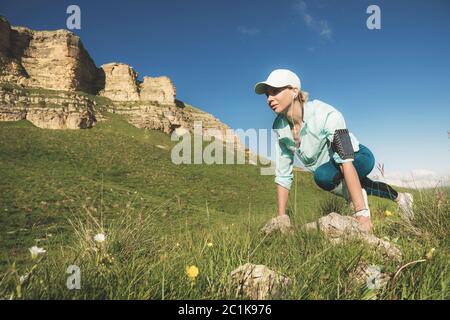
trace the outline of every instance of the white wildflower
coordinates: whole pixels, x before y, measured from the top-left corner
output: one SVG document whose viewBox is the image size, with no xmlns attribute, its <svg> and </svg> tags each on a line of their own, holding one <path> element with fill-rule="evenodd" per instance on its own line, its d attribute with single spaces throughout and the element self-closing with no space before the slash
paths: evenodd
<svg viewBox="0 0 450 320">
<path fill-rule="evenodd" d="M 20 284 L 21 286 L 27 279 L 28 281 L 29 275 L 30 274 L 26 274 L 22 276 L 21 275 L 19 280 Z"/>
<path fill-rule="evenodd" d="M 47 251 L 42 248 L 36 247 L 38 246 L 34 246 L 30 248 L 29 249 L 29 250 L 31 254 L 32 259 L 36 259 L 39 254 L 42 254 L 46 252 Z"/>
<path fill-rule="evenodd" d="M 101 243 L 105 241 L 106 236 L 102 233 L 99 233 L 94 236 L 94 241 L 99 242 L 97 243 Z"/>
</svg>

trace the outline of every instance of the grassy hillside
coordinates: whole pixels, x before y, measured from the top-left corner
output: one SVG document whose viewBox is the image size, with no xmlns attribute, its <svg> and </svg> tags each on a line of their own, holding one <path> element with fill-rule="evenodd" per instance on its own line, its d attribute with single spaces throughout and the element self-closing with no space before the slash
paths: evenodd
<svg viewBox="0 0 450 320">
<path fill-rule="evenodd" d="M 157 131 L 136 129 L 119 116 L 109 114 L 107 120 L 88 130 L 46 130 L 37 128 L 26 121 L 0 123 L 0 292 L 0 298 L 102 298 L 161 299 L 198 298 L 202 299 L 233 298 L 227 274 L 245 262 L 263 264 L 294 279 L 293 287 L 280 297 L 287 299 L 341 299 L 373 297 L 392 299 L 396 298 L 448 299 L 448 226 L 449 204 L 438 206 L 433 192 L 415 192 L 417 219 L 414 225 L 406 225 L 400 220 L 394 202 L 369 196 L 377 236 L 395 240 L 405 253 L 404 263 L 422 258 L 432 248 L 436 248 L 434 257 L 404 270 L 392 289 L 375 293 L 365 288 L 352 285 L 348 278 L 349 271 L 361 260 L 381 266 L 387 272 L 395 272 L 399 263 L 386 260 L 359 242 L 333 247 L 318 234 L 309 234 L 297 229 L 294 236 L 273 236 L 265 238 L 257 232 L 265 222 L 276 214 L 276 197 L 273 176 L 261 176 L 259 167 L 251 165 L 174 165 L 170 159 L 171 142 L 169 136 Z M 295 225 L 300 226 L 334 210 L 344 214 L 349 213 L 349 209 L 342 200 L 319 189 L 308 172 L 296 172 L 295 181 L 289 200 L 289 213 Z M 67 267 L 74 264 L 80 266 L 83 273 L 81 290 L 66 289 Z M 184 271 L 187 264 L 199 267 L 199 277 L 193 282 L 187 279 Z M 31 260 L 28 248 L 36 245 L 48 251 L 37 260 Z M 106 234 L 106 241 L 100 245 L 92 241 L 92 236 L 100 232 Z M 20 285 L 20 276 L 28 275 L 28 279 Z M 386 217 L 385 210 L 390 210 L 394 215 Z"/>
</svg>

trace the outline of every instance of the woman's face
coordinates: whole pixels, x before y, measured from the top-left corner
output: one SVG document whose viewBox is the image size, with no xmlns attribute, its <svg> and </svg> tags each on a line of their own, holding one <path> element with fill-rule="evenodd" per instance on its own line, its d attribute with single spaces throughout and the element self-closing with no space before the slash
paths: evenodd
<svg viewBox="0 0 450 320">
<path fill-rule="evenodd" d="M 290 87 L 286 87 L 276 88 L 268 86 L 265 93 L 267 98 L 267 103 L 272 110 L 277 114 L 285 112 L 292 102 L 293 98 L 294 88 Z"/>
</svg>

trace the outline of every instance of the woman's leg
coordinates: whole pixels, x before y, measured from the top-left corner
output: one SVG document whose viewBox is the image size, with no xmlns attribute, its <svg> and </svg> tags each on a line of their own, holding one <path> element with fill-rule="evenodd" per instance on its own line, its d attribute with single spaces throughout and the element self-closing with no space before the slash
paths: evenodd
<svg viewBox="0 0 450 320">
<path fill-rule="evenodd" d="M 332 191 L 339 184 L 343 178 L 341 172 L 336 165 L 333 160 L 328 161 L 330 162 L 325 163 L 317 168 L 314 173 L 314 179 L 317 185 L 324 190 L 328 191 Z"/>
<path fill-rule="evenodd" d="M 338 164 L 331 158 L 328 162 L 318 167 L 314 173 L 314 177 L 316 184 L 324 190 L 331 191 L 337 187 L 343 180 L 343 175 L 340 169 Z M 353 163 L 358 175 L 360 181 L 364 178 L 370 173 L 374 166 L 374 159 L 372 153 L 367 148 L 360 144 L 360 150 L 355 153 L 355 157 Z"/>
<path fill-rule="evenodd" d="M 374 157 L 371 151 L 365 146 L 360 144 L 360 149 L 355 155 L 355 159 L 354 164 L 359 176 L 361 183 L 362 187 L 366 190 L 368 195 L 373 195 L 379 197 L 390 199 L 395 201 L 398 195 L 397 191 L 395 191 L 392 187 L 385 183 L 377 181 L 374 181 L 366 176 L 372 171 L 375 163 Z"/>
<path fill-rule="evenodd" d="M 394 201 L 398 198 L 398 192 L 390 186 L 388 184 L 378 181 L 374 181 L 367 177 L 366 177 L 361 180 L 361 184 L 366 190 L 368 194 L 368 195 L 372 195 L 384 198 L 390 199 Z"/>
<path fill-rule="evenodd" d="M 377 182 L 373 181 L 366 176 L 374 169 L 375 161 L 373 154 L 368 148 L 361 144 L 359 144 L 360 150 L 355 153 L 355 157 L 353 163 L 361 182 L 361 186 L 366 190 L 368 195 L 373 195 L 394 200 L 397 198 L 398 193 L 390 186 L 382 182 Z M 323 189 L 332 192 L 345 198 L 349 202 L 349 196 L 343 181 L 343 176 L 337 164 L 331 159 L 330 161 L 318 167 L 314 173 L 314 178 L 317 185 Z"/>
</svg>

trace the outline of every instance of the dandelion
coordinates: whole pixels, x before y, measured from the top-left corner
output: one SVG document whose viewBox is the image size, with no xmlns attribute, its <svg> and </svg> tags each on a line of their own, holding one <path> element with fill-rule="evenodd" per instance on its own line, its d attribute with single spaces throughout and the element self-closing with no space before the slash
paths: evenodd
<svg viewBox="0 0 450 320">
<path fill-rule="evenodd" d="M 431 248 L 429 252 L 426 254 L 426 258 L 430 260 L 433 256 L 436 249 L 435 248 Z"/>
<path fill-rule="evenodd" d="M 392 212 L 388 210 L 385 211 L 385 216 L 387 217 L 392 216 Z"/>
<path fill-rule="evenodd" d="M 36 259 L 39 254 L 42 254 L 46 252 L 47 251 L 42 248 L 36 247 L 38 246 L 34 246 L 30 248 L 29 249 L 29 250 L 31 254 L 31 256 L 33 260 Z"/>
<path fill-rule="evenodd" d="M 212 247 L 213 245 L 213 243 L 212 242 L 208 242 L 207 245 L 208 247 Z"/>
<path fill-rule="evenodd" d="M 94 236 L 94 241 L 99 242 L 97 243 L 101 243 L 105 241 L 106 236 L 102 233 L 99 233 Z"/>
<path fill-rule="evenodd" d="M 186 267 L 186 273 L 190 280 L 195 280 L 199 273 L 199 269 L 194 265 L 191 265 Z"/>
</svg>

